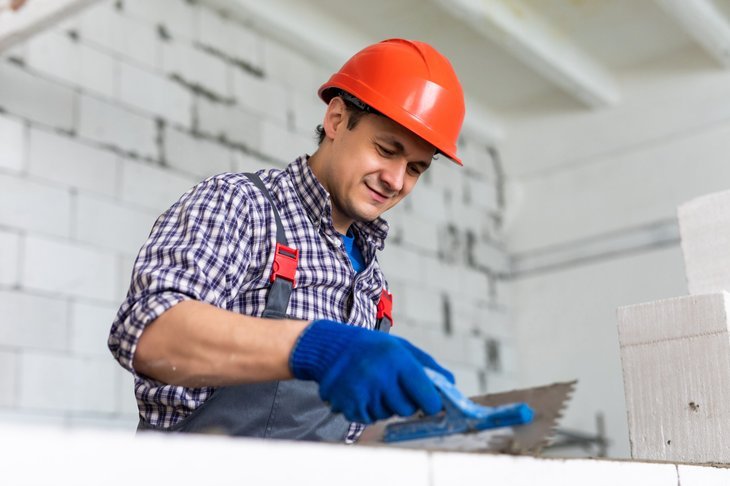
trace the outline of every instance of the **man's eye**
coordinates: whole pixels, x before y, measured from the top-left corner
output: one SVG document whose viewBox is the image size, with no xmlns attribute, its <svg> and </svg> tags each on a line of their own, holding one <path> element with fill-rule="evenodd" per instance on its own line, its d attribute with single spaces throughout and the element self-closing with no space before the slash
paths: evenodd
<svg viewBox="0 0 730 486">
<path fill-rule="evenodd" d="M 384 147 L 378 144 L 376 144 L 378 150 L 382 155 L 387 156 L 391 156 L 395 154 L 395 152 Z"/>
</svg>

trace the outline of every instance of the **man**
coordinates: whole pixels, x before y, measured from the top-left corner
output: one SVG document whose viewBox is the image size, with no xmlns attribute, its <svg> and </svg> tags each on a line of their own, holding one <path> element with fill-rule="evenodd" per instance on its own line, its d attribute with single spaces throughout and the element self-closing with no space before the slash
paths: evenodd
<svg viewBox="0 0 730 486">
<path fill-rule="evenodd" d="M 356 440 L 364 424 L 395 415 L 408 416 L 419 410 L 431 415 L 442 409 L 441 398 L 423 368 L 433 368 L 453 380 L 453 376 L 424 352 L 403 339 L 374 330 L 380 323 L 375 316 L 391 297 L 374 253 L 383 247 L 388 225 L 380 216 L 408 195 L 437 152 L 461 164 L 456 155 L 456 142 L 464 114 L 463 92 L 448 60 L 427 44 L 394 38 L 368 47 L 354 56 L 318 90 L 327 107 L 319 132 L 320 144 L 315 154 L 298 158 L 284 170 L 258 171 L 258 177 L 242 174 L 224 174 L 207 179 L 188 192 L 158 219 L 136 262 L 129 292 L 113 325 L 108 346 L 121 364 L 135 374 L 135 391 L 140 409 L 140 429 L 198 432 L 213 431 L 234 435 L 315 440 Z"/>
</svg>

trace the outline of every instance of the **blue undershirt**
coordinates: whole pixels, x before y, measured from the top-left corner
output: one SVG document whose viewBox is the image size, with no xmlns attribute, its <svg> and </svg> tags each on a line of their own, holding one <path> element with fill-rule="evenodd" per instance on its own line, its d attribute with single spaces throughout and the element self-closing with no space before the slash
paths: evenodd
<svg viewBox="0 0 730 486">
<path fill-rule="evenodd" d="M 355 243 L 355 237 L 351 230 L 348 230 L 347 235 L 340 235 L 352 265 L 355 273 L 359 273 L 366 267 L 363 256 L 359 248 Z"/>
</svg>

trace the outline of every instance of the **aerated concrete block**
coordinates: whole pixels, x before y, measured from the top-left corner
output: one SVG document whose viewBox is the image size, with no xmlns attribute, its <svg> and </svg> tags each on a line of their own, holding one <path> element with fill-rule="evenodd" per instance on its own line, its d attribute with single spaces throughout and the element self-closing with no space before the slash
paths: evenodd
<svg viewBox="0 0 730 486">
<path fill-rule="evenodd" d="M 730 443 L 726 440 L 730 433 L 730 339 L 728 309 L 730 294 L 724 293 L 687 296 L 619 308 L 618 315 L 620 341 L 632 458 L 639 459 L 686 462 L 691 463 L 730 463 Z"/>
<path fill-rule="evenodd" d="M 730 229 L 730 191 L 724 191 L 703 196 L 681 205 L 678 209 L 678 217 L 689 290 L 689 294 L 700 294 L 730 290 Z"/>
</svg>

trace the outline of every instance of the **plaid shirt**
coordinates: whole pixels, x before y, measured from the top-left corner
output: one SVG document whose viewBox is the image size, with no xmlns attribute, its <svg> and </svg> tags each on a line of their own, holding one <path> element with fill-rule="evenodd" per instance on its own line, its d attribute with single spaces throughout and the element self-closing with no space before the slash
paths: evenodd
<svg viewBox="0 0 730 486">
<path fill-rule="evenodd" d="M 153 426 L 168 427 L 180 421 L 209 398 L 214 389 L 210 387 L 194 388 L 168 385 L 134 373 L 132 362 L 137 343 L 146 326 L 168 309 L 185 299 L 195 299 L 241 314 L 259 316 L 264 312 L 274 252 L 276 228 L 270 203 L 245 175 L 228 173 L 209 178 L 191 189 L 157 220 L 134 265 L 130 288 L 113 324 L 108 344 L 115 358 L 135 376 L 135 389 L 140 415 Z M 374 253 L 382 248 L 389 228 L 382 218 L 369 223 L 354 223 L 352 228 L 367 265 L 361 273 L 355 274 L 341 239 L 332 223 L 330 197 L 311 171 L 305 155 L 289 165 L 286 170 L 269 169 L 257 172 L 268 188 L 280 214 L 289 243 L 300 251 L 295 288 L 291 295 L 288 312 L 292 318 L 311 320 L 324 318 L 371 328 L 375 325 L 376 307 L 385 281 Z M 354 440 L 363 428 L 360 424 L 351 424 L 348 440 Z"/>
</svg>

